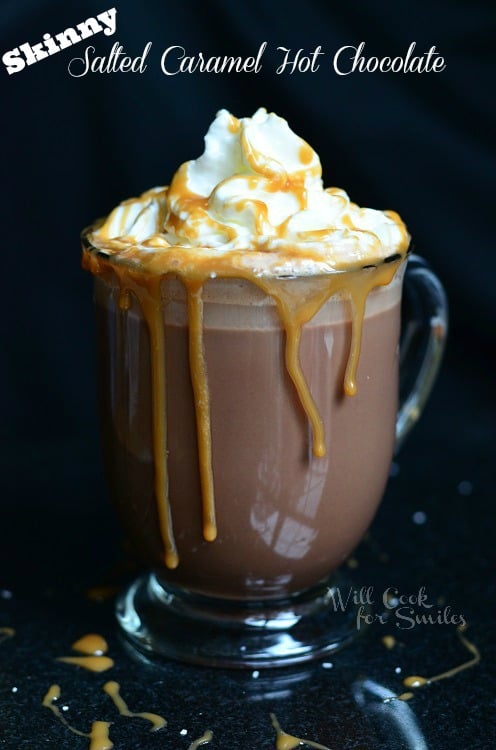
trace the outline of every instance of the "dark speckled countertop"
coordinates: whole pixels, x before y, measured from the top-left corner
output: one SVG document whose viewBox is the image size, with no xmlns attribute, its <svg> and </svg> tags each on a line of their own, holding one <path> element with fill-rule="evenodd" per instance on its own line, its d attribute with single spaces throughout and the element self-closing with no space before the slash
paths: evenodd
<svg viewBox="0 0 496 750">
<path fill-rule="evenodd" d="M 384 591 L 395 586 L 400 594 L 416 595 L 423 586 L 430 607 L 414 605 L 415 614 L 435 613 L 442 623 L 414 625 L 393 609 L 386 624 L 375 623 L 349 647 L 323 661 L 293 669 L 233 672 L 184 666 L 170 662 L 148 662 L 121 641 L 113 618 L 113 601 L 91 602 L 84 593 L 91 587 L 119 580 L 123 554 L 118 529 L 105 495 L 96 447 L 70 441 L 3 449 L 0 543 L 0 627 L 12 627 L 16 634 L 0 643 L 0 747 L 5 748 L 88 748 L 89 740 L 70 733 L 40 702 L 51 683 L 61 685 L 59 706 L 70 723 L 87 733 L 95 719 L 112 722 L 110 736 L 116 749 L 184 750 L 208 729 L 214 733 L 210 747 L 222 750 L 275 749 L 275 734 L 269 715 L 274 712 L 285 732 L 326 745 L 333 750 L 444 750 L 492 750 L 496 745 L 494 614 L 495 589 L 494 517 L 496 420 L 489 383 L 472 388 L 470 379 L 447 364 L 426 413 L 395 462 L 384 502 L 367 538 L 355 553 L 351 573 L 356 590 L 370 586 L 378 613 Z M 417 691 L 411 701 L 383 703 L 383 697 L 403 692 L 402 677 L 413 674 L 431 676 L 472 658 L 457 636 L 455 624 L 444 623 L 456 616 L 470 623 L 465 635 L 482 651 L 479 665 Z M 70 644 L 89 631 L 105 636 L 115 667 L 98 675 L 55 660 L 71 653 Z M 116 680 L 131 710 L 156 712 L 167 718 L 168 727 L 153 733 L 144 719 L 121 717 L 102 687 L 107 680 Z M 397 642 L 389 650 L 381 640 L 388 634 Z"/>
</svg>

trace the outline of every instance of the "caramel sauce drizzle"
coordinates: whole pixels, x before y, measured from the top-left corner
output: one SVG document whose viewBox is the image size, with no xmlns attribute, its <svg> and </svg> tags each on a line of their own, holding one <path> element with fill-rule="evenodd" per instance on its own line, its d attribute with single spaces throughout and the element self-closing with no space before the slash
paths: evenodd
<svg viewBox="0 0 496 750">
<path fill-rule="evenodd" d="M 368 273 L 362 270 L 322 277 L 309 296 L 300 299 L 289 281 L 285 283 L 281 280 L 253 278 L 253 282 L 274 299 L 286 334 L 286 344 L 285 361 L 288 372 L 295 386 L 299 399 L 312 427 L 313 439 L 313 452 L 316 457 L 323 457 L 326 453 L 324 429 L 322 420 L 301 368 L 299 356 L 299 347 L 303 325 L 311 320 L 331 297 L 340 292 L 348 293 L 352 310 L 352 333 L 350 350 L 344 380 L 344 390 L 346 395 L 353 396 L 357 393 L 356 376 L 358 367 L 364 314 L 367 297 L 371 290 L 390 283 L 399 265 L 398 261 L 369 269 Z"/>
<path fill-rule="evenodd" d="M 142 718 L 151 722 L 152 724 L 150 731 L 157 731 L 167 725 L 167 722 L 165 718 L 157 714 L 148 712 L 134 712 L 130 711 L 126 703 L 120 695 L 120 684 L 114 681 L 110 681 L 104 684 L 103 689 L 106 694 L 110 696 L 121 716 L 134 718 L 135 717 Z"/>
<path fill-rule="evenodd" d="M 73 733 L 79 736 L 90 738 L 89 750 L 111 750 L 114 746 L 109 737 L 109 729 L 111 725 L 109 722 L 99 721 L 93 721 L 90 733 L 83 732 L 73 727 L 67 720 L 60 711 L 58 707 L 54 702 L 60 698 L 60 689 L 59 685 L 54 684 L 49 689 L 43 698 L 42 705 L 52 711 L 62 724 Z"/>
<path fill-rule="evenodd" d="M 160 286 L 161 277 L 154 277 L 149 291 L 144 287 L 134 286 L 149 330 L 152 364 L 153 422 L 155 477 L 155 490 L 160 529 L 165 551 L 164 560 L 166 566 L 172 570 L 180 563 L 174 537 L 171 512 L 169 501 L 167 459 L 167 422 L 166 399 L 166 378 L 164 328 L 162 313 L 162 306 Z"/>
<path fill-rule="evenodd" d="M 439 681 L 450 678 L 461 672 L 478 664 L 482 658 L 479 650 L 476 645 L 469 641 L 463 634 L 466 629 L 467 625 L 459 625 L 456 631 L 459 639 L 468 652 L 472 654 L 472 658 L 448 670 L 428 678 L 418 675 L 410 675 L 403 680 L 403 684 L 406 688 L 417 689 L 425 687 Z M 415 695 L 411 692 L 407 692 L 399 695 L 386 698 L 383 702 L 390 702 L 393 700 L 409 700 Z"/>
<path fill-rule="evenodd" d="M 319 743 L 306 739 L 296 737 L 283 731 L 279 723 L 275 714 L 271 712 L 270 716 L 272 724 L 276 732 L 276 750 L 292 750 L 300 746 L 306 746 L 314 748 L 318 750 L 330 750 L 330 748 Z"/>
<path fill-rule="evenodd" d="M 397 261 L 377 267 L 371 275 L 363 274 L 354 276 L 353 286 L 348 288 L 352 312 L 352 330 L 350 351 L 344 379 L 344 391 L 347 396 L 354 396 L 357 392 L 357 384 L 356 379 L 360 354 L 363 325 L 367 297 L 374 288 L 387 285 L 391 282 L 400 262 Z M 343 285 L 340 289 L 347 289 Z"/>
<path fill-rule="evenodd" d="M 313 317 L 333 293 L 333 285 L 331 279 L 326 279 L 318 287 L 309 298 L 298 299 L 294 294 L 290 281 L 256 279 L 254 281 L 263 291 L 274 299 L 285 331 L 286 340 L 285 351 L 285 362 L 287 370 L 296 389 L 299 399 L 312 427 L 313 439 L 313 454 L 318 457 L 323 457 L 326 451 L 325 447 L 324 426 L 317 407 L 311 394 L 300 364 L 299 349 L 303 325 Z"/>
<path fill-rule="evenodd" d="M 202 736 L 195 740 L 189 745 L 188 750 L 197 750 L 197 748 L 203 745 L 207 744 L 211 742 L 213 738 L 213 734 L 211 730 L 206 730 Z"/>
<path fill-rule="evenodd" d="M 459 625 L 457 628 L 457 634 L 460 641 L 464 645 L 468 652 L 472 654 L 472 658 L 455 667 L 428 678 L 416 675 L 410 676 L 403 680 L 404 687 L 417 688 L 432 684 L 441 680 L 448 679 L 465 670 L 474 666 L 480 662 L 481 658 L 479 649 L 462 634 L 466 629 L 466 625 Z"/>
<path fill-rule="evenodd" d="M 148 277 L 124 268 L 114 268 L 120 282 L 121 290 L 119 302 L 121 309 L 127 309 L 126 305 L 131 290 L 136 297 L 139 303 L 148 328 L 150 339 L 153 404 L 153 446 L 155 473 L 155 491 L 159 524 L 164 550 L 164 562 L 168 568 L 173 569 L 177 567 L 179 560 L 174 537 L 168 490 L 166 384 L 165 347 L 161 292 L 161 277 L 156 275 Z"/>
<path fill-rule="evenodd" d="M 0 627 L 0 644 L 9 639 L 15 636 L 15 631 L 13 628 L 5 626 L 6 627 Z"/>
<path fill-rule="evenodd" d="M 63 715 L 55 703 L 60 697 L 61 691 L 59 685 L 55 684 L 50 686 L 42 701 L 42 706 L 50 709 L 63 725 L 73 733 L 79 736 L 90 738 L 89 750 L 111 750 L 113 744 L 109 737 L 109 729 L 112 722 L 93 721 L 90 733 L 82 732 L 71 725 Z M 120 695 L 120 687 L 117 682 L 109 681 L 103 686 L 103 690 L 110 696 L 119 712 L 122 716 L 134 718 L 135 717 L 142 718 L 152 723 L 151 732 L 157 731 L 167 725 L 165 718 L 157 714 L 146 712 L 131 712 Z M 210 740 L 212 735 L 210 732 Z"/>
<path fill-rule="evenodd" d="M 228 127 L 229 131 L 233 134 L 235 134 L 239 131 L 241 127 L 241 123 L 238 118 L 234 117 L 236 116 L 231 115 L 230 120 Z"/>
<path fill-rule="evenodd" d="M 160 531 L 164 548 L 164 563 L 172 570 L 180 563 L 174 536 L 169 498 L 167 459 L 166 360 L 161 282 L 170 272 L 178 275 L 186 288 L 188 310 L 190 371 L 195 403 L 200 481 L 202 490 L 203 535 L 206 541 L 212 542 L 217 535 L 212 454 L 208 377 L 203 344 L 203 285 L 212 276 L 241 279 L 253 283 L 274 300 L 285 332 L 285 361 L 287 370 L 312 429 L 312 447 L 315 457 L 323 457 L 326 452 L 323 422 L 301 367 L 299 352 L 302 329 L 332 296 L 340 293 L 349 298 L 351 306 L 351 341 L 343 386 L 345 394 L 352 396 L 357 392 L 357 377 L 363 322 L 367 297 L 373 289 L 390 283 L 403 259 L 401 255 L 389 262 L 365 269 L 357 268 L 312 279 L 312 289 L 303 294 L 290 280 L 257 276 L 243 265 L 243 253 L 232 253 L 230 257 L 206 258 L 194 262 L 180 249 L 171 247 L 166 253 L 143 253 L 138 250 L 140 265 L 135 267 L 135 247 L 121 253 L 126 262 L 116 263 L 108 256 L 97 254 L 90 248 L 84 249 L 82 265 L 96 275 L 109 276 L 113 270 L 120 282 L 120 309 L 129 310 L 131 292 L 137 297 L 149 331 L 151 352 L 153 421 L 153 449 L 155 469 L 155 492 Z"/>
<path fill-rule="evenodd" d="M 199 282 L 192 282 L 184 281 L 187 291 L 189 334 L 189 353 L 191 378 L 194 396 L 197 427 L 198 453 L 202 495 L 203 515 L 203 534 L 206 541 L 214 541 L 217 535 L 214 494 L 214 483 L 213 479 L 210 413 L 210 402 L 206 366 L 203 347 L 203 304 L 202 291 L 203 285 Z"/>
</svg>

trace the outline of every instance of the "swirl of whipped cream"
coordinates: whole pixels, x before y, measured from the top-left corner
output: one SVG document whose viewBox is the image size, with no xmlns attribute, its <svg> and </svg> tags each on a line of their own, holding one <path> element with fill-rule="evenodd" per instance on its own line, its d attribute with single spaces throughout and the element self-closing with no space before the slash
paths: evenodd
<svg viewBox="0 0 496 750">
<path fill-rule="evenodd" d="M 406 251 L 410 238 L 398 214 L 357 207 L 342 189 L 322 187 L 320 158 L 311 147 L 291 130 L 285 120 L 260 108 L 251 118 L 238 119 L 225 110 L 220 110 L 205 137 L 205 151 L 198 159 L 182 164 L 174 175 L 169 188 L 159 187 L 120 204 L 93 234 L 95 244 L 110 251 L 132 246 L 145 250 L 186 249 L 188 257 L 217 257 L 235 251 L 246 253 L 245 265 L 256 273 L 301 274 L 339 270 L 361 264 L 378 262 L 389 256 Z"/>
</svg>

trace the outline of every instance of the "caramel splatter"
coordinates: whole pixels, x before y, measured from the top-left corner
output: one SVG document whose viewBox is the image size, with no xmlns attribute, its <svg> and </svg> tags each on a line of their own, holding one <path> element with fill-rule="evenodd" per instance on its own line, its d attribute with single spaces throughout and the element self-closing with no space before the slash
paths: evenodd
<svg viewBox="0 0 496 750">
<path fill-rule="evenodd" d="M 91 633 L 93 634 L 88 634 L 82 637 L 71 645 L 72 650 L 88 655 L 100 656 L 107 653 L 108 647 L 106 640 L 101 635 Z"/>
<path fill-rule="evenodd" d="M 80 656 L 59 657 L 57 661 L 78 666 L 97 673 L 106 671 L 115 665 L 112 659 L 104 655 L 108 650 L 108 646 L 106 640 L 98 634 L 91 633 L 82 637 L 72 644 L 71 648 L 75 651 L 86 655 Z"/>
<path fill-rule="evenodd" d="M 458 638 L 468 651 L 473 655 L 471 659 L 455 667 L 428 678 L 417 676 L 411 676 L 404 679 L 403 684 L 407 687 L 417 688 L 450 678 L 463 671 L 474 666 L 480 662 L 481 656 L 478 648 L 462 634 L 466 629 L 467 625 L 459 625 L 457 629 Z"/>
<path fill-rule="evenodd" d="M 114 666 L 114 661 L 110 658 L 106 656 L 82 656 L 80 657 L 59 657 L 57 661 L 81 667 L 90 671 L 98 673 L 106 671 Z"/>
<path fill-rule="evenodd" d="M 407 688 L 416 690 L 427 686 L 439 681 L 450 678 L 461 672 L 474 666 L 480 662 L 481 658 L 480 652 L 476 645 L 469 641 L 463 634 L 466 629 L 467 625 L 461 625 L 457 627 L 457 634 L 460 641 L 464 645 L 468 652 L 472 654 L 472 658 L 452 668 L 431 677 L 425 677 L 418 675 L 410 675 L 403 680 L 403 685 Z M 397 696 L 393 696 L 384 700 L 387 703 L 396 700 L 408 700 L 413 697 L 413 693 L 409 692 Z"/>
<path fill-rule="evenodd" d="M 109 737 L 110 722 L 94 721 L 89 733 L 82 732 L 71 725 L 62 714 L 57 706 L 54 702 L 60 698 L 60 687 L 54 683 L 49 689 L 45 695 L 42 702 L 42 706 L 48 708 L 69 731 L 79 736 L 90 738 L 89 750 L 112 750 L 113 744 Z"/>
<path fill-rule="evenodd" d="M 197 748 L 203 745 L 207 744 L 211 742 L 213 738 L 213 734 L 211 730 L 206 730 L 202 736 L 192 742 L 189 746 L 188 750 L 197 750 Z"/>
<path fill-rule="evenodd" d="M 394 636 L 388 635 L 384 636 L 383 636 L 381 640 L 383 644 L 388 650 L 392 650 L 396 645 L 396 640 Z"/>
<path fill-rule="evenodd" d="M 120 685 L 114 681 L 108 681 L 103 687 L 104 692 L 110 696 L 119 712 L 123 716 L 134 718 L 135 717 L 142 718 L 151 722 L 152 726 L 150 731 L 156 731 L 167 725 L 167 722 L 165 718 L 157 714 L 148 712 L 133 712 L 129 710 L 127 705 L 120 694 Z"/>
<path fill-rule="evenodd" d="M 283 731 L 275 715 L 271 712 L 270 716 L 272 724 L 276 732 L 276 750 L 293 750 L 301 745 L 305 745 L 309 747 L 315 748 L 318 750 L 330 750 L 329 747 L 307 739 L 298 738 Z"/>
</svg>

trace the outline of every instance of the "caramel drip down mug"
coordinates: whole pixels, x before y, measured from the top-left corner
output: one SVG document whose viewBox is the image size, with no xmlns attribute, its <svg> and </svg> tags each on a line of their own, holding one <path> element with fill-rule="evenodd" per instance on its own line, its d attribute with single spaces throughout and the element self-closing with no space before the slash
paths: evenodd
<svg viewBox="0 0 496 750">
<path fill-rule="evenodd" d="M 418 256 L 391 258 L 377 265 L 323 276 L 250 280 L 239 276 L 191 281 L 171 273 L 154 278 L 129 269 L 121 261 L 103 257 L 83 234 L 84 263 L 94 273 L 104 462 L 108 486 L 127 536 L 150 571 L 132 584 L 118 599 L 117 618 L 126 636 L 143 651 L 212 666 L 269 667 L 307 661 L 340 647 L 356 634 L 353 613 L 336 611 L 332 604 L 340 567 L 368 529 L 384 492 L 393 454 L 419 416 L 438 370 L 448 325 L 445 295 L 437 277 Z M 401 321 L 402 291 L 409 302 L 408 317 Z"/>
</svg>

